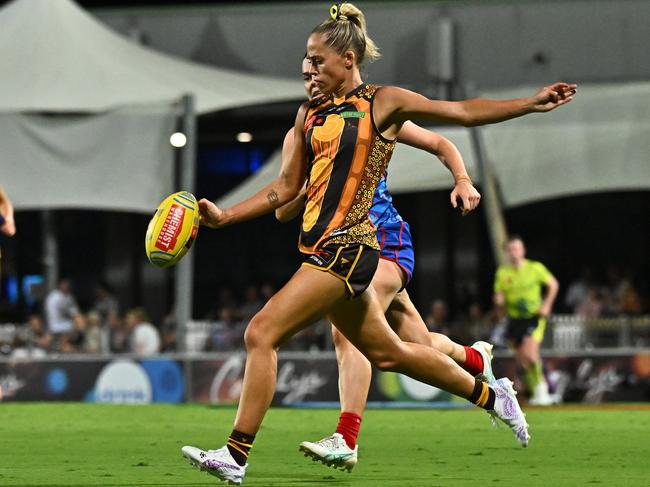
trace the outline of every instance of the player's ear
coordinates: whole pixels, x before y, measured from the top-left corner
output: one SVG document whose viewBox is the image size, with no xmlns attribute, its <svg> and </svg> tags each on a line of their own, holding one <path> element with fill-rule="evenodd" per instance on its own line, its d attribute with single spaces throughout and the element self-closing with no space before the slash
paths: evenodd
<svg viewBox="0 0 650 487">
<path fill-rule="evenodd" d="M 355 52 L 351 50 L 347 50 L 344 54 L 344 65 L 347 70 L 351 70 L 356 63 L 357 59 L 356 53 Z"/>
</svg>

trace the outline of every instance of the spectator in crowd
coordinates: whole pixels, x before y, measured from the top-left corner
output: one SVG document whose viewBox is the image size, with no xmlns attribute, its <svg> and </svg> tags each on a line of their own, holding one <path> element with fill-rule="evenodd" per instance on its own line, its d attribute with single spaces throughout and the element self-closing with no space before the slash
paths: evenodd
<svg viewBox="0 0 650 487">
<path fill-rule="evenodd" d="M 70 281 L 67 279 L 61 279 L 58 284 L 57 288 L 51 291 L 47 296 L 45 304 L 45 310 L 49 332 L 56 336 L 73 332 L 75 328 L 74 323 L 75 317 L 79 314 L 79 310 L 75 300 L 70 291 Z"/>
<path fill-rule="evenodd" d="M 80 313 L 78 313 L 73 320 L 73 330 L 69 332 L 59 335 L 58 351 L 62 353 L 82 353 L 85 339 L 86 323 L 86 316 Z"/>
<path fill-rule="evenodd" d="M 239 310 L 239 318 L 247 324 L 257 312 L 262 309 L 264 302 L 260 299 L 258 289 L 254 286 L 248 286 L 245 292 L 244 301 Z"/>
<path fill-rule="evenodd" d="M 128 344 L 129 331 L 126 326 L 125 320 L 122 319 L 118 316 L 113 323 L 109 326 L 106 340 L 108 344 L 108 351 L 112 353 L 124 353 L 129 352 L 129 342 Z"/>
<path fill-rule="evenodd" d="M 176 341 L 176 320 L 175 311 L 173 308 L 163 319 L 161 327 L 161 352 L 170 352 L 175 351 L 177 346 Z"/>
<path fill-rule="evenodd" d="M 96 311 L 90 311 L 86 317 L 86 327 L 83 345 L 83 352 L 96 354 L 103 351 L 102 341 L 103 341 L 104 334 L 101 328 L 101 315 Z"/>
<path fill-rule="evenodd" d="M 237 321 L 235 309 L 227 306 L 221 309 L 219 319 L 213 323 L 210 339 L 206 345 L 208 350 L 213 351 L 217 351 L 230 350 L 243 347 L 243 339 L 246 322 Z"/>
<path fill-rule="evenodd" d="M 448 308 L 445 301 L 441 299 L 435 299 L 432 303 L 428 314 L 425 319 L 425 322 L 430 332 L 434 332 L 449 335 L 448 312 Z"/>
<path fill-rule="evenodd" d="M 569 284 L 565 297 L 564 302 L 567 307 L 572 313 L 577 314 L 577 309 L 587 297 L 591 288 L 593 288 L 594 284 L 591 271 L 587 268 L 583 268 L 579 278 Z"/>
<path fill-rule="evenodd" d="M 32 350 L 40 350 L 44 354 L 52 347 L 52 335 L 46 331 L 42 317 L 37 314 L 33 314 L 28 317 L 27 324 L 27 335 L 28 347 Z"/>
<path fill-rule="evenodd" d="M 643 309 L 641 298 L 630 279 L 623 279 L 620 284 L 616 298 L 616 306 L 620 314 L 627 315 L 637 315 L 642 313 Z"/>
<path fill-rule="evenodd" d="M 599 289 L 595 286 L 590 286 L 587 291 L 586 295 L 576 307 L 574 313 L 584 319 L 595 319 L 600 317 L 603 313 L 604 303 Z"/>
<path fill-rule="evenodd" d="M 458 343 L 471 343 L 478 340 L 489 341 L 490 336 L 492 329 L 492 327 L 482 309 L 480 303 L 474 302 L 468 306 L 466 322 L 467 320 L 466 330 L 470 333 L 464 337 L 465 340 Z"/>
<path fill-rule="evenodd" d="M 105 282 L 99 282 L 95 289 L 95 300 L 91 310 L 99 315 L 100 325 L 102 329 L 114 327 L 119 318 L 119 304 L 117 300 L 114 296 L 112 288 Z"/>
<path fill-rule="evenodd" d="M 148 321 L 145 311 L 141 308 L 135 308 L 128 311 L 125 318 L 126 329 L 129 331 L 129 352 L 139 355 L 154 355 L 160 353 L 161 342 L 160 335 L 156 327 Z"/>
</svg>

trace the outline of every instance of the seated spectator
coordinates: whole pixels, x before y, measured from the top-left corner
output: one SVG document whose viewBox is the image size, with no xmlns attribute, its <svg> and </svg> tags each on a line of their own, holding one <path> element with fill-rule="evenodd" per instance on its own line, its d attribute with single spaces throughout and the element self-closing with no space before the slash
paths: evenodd
<svg viewBox="0 0 650 487">
<path fill-rule="evenodd" d="M 101 328 L 101 316 L 97 311 L 92 311 L 87 314 L 87 323 L 84 340 L 82 348 L 83 352 L 96 354 L 102 352 L 103 349 L 102 344 L 104 334 Z"/>
<path fill-rule="evenodd" d="M 440 299 L 437 299 L 432 302 L 429 313 L 425 318 L 425 322 L 429 331 L 449 335 L 448 318 L 448 310 L 445 301 Z"/>
<path fill-rule="evenodd" d="M 36 313 L 29 316 L 27 323 L 27 337 L 28 345 L 31 350 L 40 350 L 44 353 L 51 349 L 53 340 L 51 334 L 46 331 L 42 317 Z"/>
<path fill-rule="evenodd" d="M 129 352 L 140 355 L 154 355 L 160 352 L 161 341 L 159 333 L 156 327 L 148 322 L 146 314 L 142 308 L 134 308 L 127 312 L 125 319 L 126 330 L 129 332 Z"/>
<path fill-rule="evenodd" d="M 223 307 L 220 312 L 220 319 L 213 323 L 211 335 L 206 345 L 207 351 L 218 351 L 231 350 L 243 347 L 243 339 L 246 323 L 241 322 L 236 319 L 235 309 L 231 307 Z"/>
<path fill-rule="evenodd" d="M 176 320 L 175 311 L 173 310 L 163 318 L 161 329 L 161 352 L 172 352 L 176 350 Z"/>
<path fill-rule="evenodd" d="M 239 311 L 240 319 L 246 323 L 249 323 L 253 316 L 260 310 L 261 310 L 264 304 L 260 298 L 257 288 L 254 286 L 249 286 L 246 290 L 244 299 L 244 303 L 240 306 Z"/>
<path fill-rule="evenodd" d="M 587 297 L 590 289 L 593 287 L 593 279 L 590 269 L 584 268 L 581 272 L 580 278 L 570 283 L 567 289 L 564 302 L 568 309 L 573 313 L 578 314 L 577 309 Z"/>
<path fill-rule="evenodd" d="M 112 289 L 106 282 L 101 282 L 96 286 L 95 293 L 96 298 L 91 310 L 98 314 L 100 318 L 100 328 L 103 329 L 107 327 L 115 326 L 115 322 L 119 319 L 119 305 L 117 299 L 114 297 Z"/>
<path fill-rule="evenodd" d="M 604 303 L 600 292 L 597 287 L 593 286 L 588 289 L 587 295 L 578 305 L 575 310 L 575 314 L 585 319 L 595 319 L 600 317 L 603 313 Z"/>
<path fill-rule="evenodd" d="M 74 328 L 71 332 L 60 334 L 57 350 L 62 353 L 83 353 L 83 345 L 85 340 L 86 322 L 86 317 L 82 314 L 77 314 L 73 320 Z"/>
<path fill-rule="evenodd" d="M 626 315 L 637 315 L 642 313 L 643 308 L 640 296 L 630 279 L 623 279 L 620 284 L 619 290 L 618 290 L 616 306 L 619 313 Z"/>
<path fill-rule="evenodd" d="M 106 330 L 108 351 L 112 353 L 125 353 L 129 351 L 128 337 L 129 331 L 128 331 L 124 320 L 118 316 L 111 322 L 109 324 L 108 330 Z"/>
</svg>

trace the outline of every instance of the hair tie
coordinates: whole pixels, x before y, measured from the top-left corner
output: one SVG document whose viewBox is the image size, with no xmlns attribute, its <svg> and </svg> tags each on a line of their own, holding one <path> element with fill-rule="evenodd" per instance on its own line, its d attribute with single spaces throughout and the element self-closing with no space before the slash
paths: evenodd
<svg viewBox="0 0 650 487">
<path fill-rule="evenodd" d="M 341 13 L 340 15 L 341 8 L 341 4 L 335 4 L 330 7 L 330 15 L 332 19 L 332 20 L 337 21 L 340 19 Z"/>
</svg>

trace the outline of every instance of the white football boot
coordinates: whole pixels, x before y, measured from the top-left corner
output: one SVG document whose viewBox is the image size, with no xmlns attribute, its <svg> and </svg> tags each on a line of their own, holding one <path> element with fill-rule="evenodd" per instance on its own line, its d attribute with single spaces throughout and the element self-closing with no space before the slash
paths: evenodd
<svg viewBox="0 0 650 487">
<path fill-rule="evenodd" d="M 471 347 L 480 353 L 483 359 L 483 372 L 475 377 L 479 380 L 486 382 L 490 385 L 496 381 L 496 377 L 494 375 L 492 370 L 491 363 L 493 356 L 493 345 L 487 342 L 483 341 L 476 341 Z"/>
<path fill-rule="evenodd" d="M 315 461 L 319 461 L 327 465 L 350 473 L 356 464 L 358 457 L 358 444 L 353 450 L 348 447 L 342 435 L 336 432 L 332 435 L 317 442 L 311 442 L 305 441 L 299 444 L 299 450 L 304 452 L 305 456 L 311 457 Z"/>
<path fill-rule="evenodd" d="M 520 407 L 516 397 L 516 392 L 513 387 L 512 382 L 507 378 L 502 378 L 497 380 L 491 385 L 496 395 L 494 409 L 488 412 L 495 418 L 499 419 L 509 426 L 515 435 L 518 442 L 524 447 L 526 447 L 530 438 L 528 431 L 528 425 L 526 421 L 525 416 Z"/>
<path fill-rule="evenodd" d="M 217 450 L 211 450 L 205 451 L 192 446 L 186 446 L 182 447 L 182 455 L 189 460 L 193 465 L 198 467 L 201 471 L 205 471 L 210 474 L 233 485 L 240 485 L 243 481 L 248 464 L 241 466 L 234 460 L 227 447 L 225 446 Z"/>
</svg>

